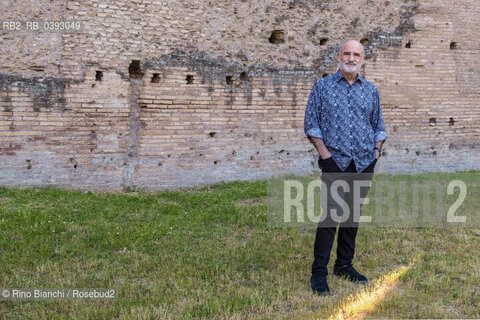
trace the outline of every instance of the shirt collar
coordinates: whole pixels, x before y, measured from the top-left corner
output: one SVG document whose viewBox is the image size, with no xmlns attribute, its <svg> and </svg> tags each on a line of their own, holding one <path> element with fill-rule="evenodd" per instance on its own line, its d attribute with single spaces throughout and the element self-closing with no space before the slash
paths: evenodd
<svg viewBox="0 0 480 320">
<path fill-rule="evenodd" d="M 341 80 L 341 79 L 345 79 L 346 80 L 343 74 L 339 68 L 338 71 L 334 74 L 334 78 L 337 82 Z M 362 85 L 365 81 L 365 79 L 359 75 L 357 75 L 357 77 L 355 81 L 360 81 L 360 82 Z"/>
</svg>

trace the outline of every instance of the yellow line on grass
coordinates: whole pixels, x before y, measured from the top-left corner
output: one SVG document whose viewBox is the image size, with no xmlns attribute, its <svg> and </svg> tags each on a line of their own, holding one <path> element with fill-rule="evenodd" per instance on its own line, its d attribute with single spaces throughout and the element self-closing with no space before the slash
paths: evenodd
<svg viewBox="0 0 480 320">
<path fill-rule="evenodd" d="M 375 282 L 374 286 L 369 286 L 361 291 L 346 298 L 344 302 L 340 306 L 329 318 L 332 320 L 355 319 L 364 319 L 366 315 L 374 310 L 375 308 L 393 288 L 397 285 L 398 279 L 412 267 L 412 264 L 408 266 L 404 266 L 394 270 Z"/>
</svg>

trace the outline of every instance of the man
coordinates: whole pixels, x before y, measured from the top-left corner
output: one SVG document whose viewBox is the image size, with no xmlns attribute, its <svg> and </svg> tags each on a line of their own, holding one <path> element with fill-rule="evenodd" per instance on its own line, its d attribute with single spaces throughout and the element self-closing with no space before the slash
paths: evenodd
<svg viewBox="0 0 480 320">
<path fill-rule="evenodd" d="M 355 40 L 348 40 L 342 46 L 337 56 L 339 67 L 338 73 L 317 80 L 311 91 L 306 110 L 304 128 L 309 141 L 313 143 L 319 154 L 319 165 L 322 170 L 322 180 L 328 188 L 327 193 L 335 180 L 339 180 L 339 175 L 348 174 L 348 185 L 341 188 L 341 196 L 348 205 L 346 212 L 348 220 L 334 220 L 330 216 L 318 225 L 314 247 L 314 261 L 312 266 L 311 287 L 316 294 L 329 294 L 329 289 L 327 282 L 327 266 L 338 223 L 337 256 L 334 268 L 334 275 L 345 277 L 352 282 L 367 283 L 367 278 L 355 270 L 352 265 L 355 248 L 355 243 L 358 227 L 358 221 L 352 221 L 353 213 L 353 180 L 365 180 L 369 183 L 373 174 L 375 163 L 380 156 L 383 144 L 387 137 L 385 130 L 378 91 L 376 85 L 357 75 L 365 60 L 363 44 Z M 335 207 L 335 201 L 328 195 L 327 204 L 328 211 Z M 363 188 L 362 199 L 368 190 Z"/>
</svg>

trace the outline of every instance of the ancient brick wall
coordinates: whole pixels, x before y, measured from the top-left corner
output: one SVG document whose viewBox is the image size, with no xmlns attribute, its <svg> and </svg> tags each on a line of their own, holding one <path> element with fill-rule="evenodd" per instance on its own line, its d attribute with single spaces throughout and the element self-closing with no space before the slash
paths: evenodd
<svg viewBox="0 0 480 320">
<path fill-rule="evenodd" d="M 347 38 L 363 39 L 368 59 L 361 73 L 379 87 L 389 138 L 377 170 L 387 172 L 449 171 L 479 169 L 480 112 L 477 103 L 480 96 L 479 69 L 476 58 L 480 56 L 480 45 L 476 37 L 480 30 L 480 10 L 473 0 L 445 1 L 421 0 L 359 1 L 355 3 L 329 0 L 255 1 L 246 0 L 222 1 L 61 1 L 25 1 L 3 1 L 0 6 L 0 185 L 52 185 L 70 188 L 103 189 L 137 188 L 158 189 L 192 186 L 222 181 L 264 178 L 285 173 L 307 174 L 317 170 L 316 153 L 303 134 L 303 115 L 309 92 L 316 79 L 337 70 L 335 56 L 339 45 Z M 3 21 L 81 21 L 82 30 L 72 32 L 20 31 L 8 30 Z"/>
</svg>

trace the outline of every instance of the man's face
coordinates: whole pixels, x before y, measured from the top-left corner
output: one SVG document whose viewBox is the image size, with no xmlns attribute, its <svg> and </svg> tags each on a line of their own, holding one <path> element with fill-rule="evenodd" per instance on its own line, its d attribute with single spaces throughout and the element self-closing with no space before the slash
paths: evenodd
<svg viewBox="0 0 480 320">
<path fill-rule="evenodd" d="M 357 41 L 349 40 L 342 47 L 337 57 L 340 65 L 340 69 L 347 74 L 357 74 L 360 70 L 360 69 L 364 62 L 363 48 L 362 44 Z"/>
</svg>

